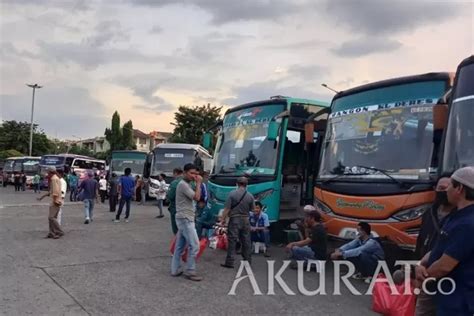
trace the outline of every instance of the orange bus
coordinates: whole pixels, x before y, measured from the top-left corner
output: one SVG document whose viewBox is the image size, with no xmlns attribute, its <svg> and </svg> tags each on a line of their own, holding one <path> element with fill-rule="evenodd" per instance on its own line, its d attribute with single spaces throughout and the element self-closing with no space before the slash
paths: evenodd
<svg viewBox="0 0 474 316">
<path fill-rule="evenodd" d="M 433 107 L 452 86 L 453 76 L 449 73 L 429 73 L 380 81 L 356 87 L 336 94 L 332 101 L 323 144 L 320 168 L 315 188 L 315 205 L 321 210 L 329 235 L 343 239 L 353 239 L 356 234 L 356 226 L 359 221 L 368 221 L 372 226 L 374 235 L 387 238 L 406 249 L 414 249 L 421 222 L 422 213 L 430 208 L 434 198 L 433 184 L 437 174 L 439 143 L 435 139 L 433 120 Z"/>
</svg>

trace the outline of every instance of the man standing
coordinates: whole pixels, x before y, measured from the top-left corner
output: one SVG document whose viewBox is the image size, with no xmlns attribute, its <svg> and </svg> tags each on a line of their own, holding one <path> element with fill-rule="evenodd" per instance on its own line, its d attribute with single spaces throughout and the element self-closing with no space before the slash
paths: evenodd
<svg viewBox="0 0 474 316">
<path fill-rule="evenodd" d="M 183 178 L 182 173 L 183 175 L 183 171 L 179 168 L 175 168 L 173 171 L 174 180 L 171 183 L 168 190 L 167 194 L 167 198 L 169 202 L 169 206 L 168 209 L 170 213 L 170 217 L 172 230 L 174 235 L 176 235 L 178 230 L 176 223 L 176 189 L 179 183 Z"/>
<path fill-rule="evenodd" d="M 26 190 L 26 186 L 27 178 L 26 174 L 22 173 L 21 174 L 21 187 L 22 191 L 25 191 Z"/>
<path fill-rule="evenodd" d="M 253 195 L 247 191 L 248 179 L 245 177 L 239 177 L 237 180 L 238 189 L 230 192 L 225 204 L 225 208 L 222 217 L 221 224 L 224 225 L 227 217 L 229 217 L 228 230 L 228 243 L 227 256 L 224 264 L 221 264 L 222 267 L 229 268 L 234 268 L 234 255 L 237 243 L 240 239 L 242 250 L 242 256 L 245 261 L 251 262 L 251 230 L 249 220 L 249 213 L 255 209 L 255 201 Z"/>
<path fill-rule="evenodd" d="M 452 211 L 446 218 L 442 227 L 438 241 L 433 250 L 424 257 L 416 269 L 416 277 L 419 282 L 423 282 L 428 278 L 439 280 L 444 277 L 451 278 L 453 282 L 442 282 L 437 285 L 439 289 L 435 297 L 436 315 L 441 316 L 455 315 L 464 316 L 472 316 L 474 312 L 474 239 L 472 235 L 474 228 L 474 167 L 465 167 L 454 172 L 447 190 L 447 195 L 449 203 L 456 206 L 457 210 Z M 441 293 L 450 293 L 444 295 Z"/>
<path fill-rule="evenodd" d="M 126 205 L 125 222 L 129 222 L 130 210 L 131 200 L 136 197 L 134 196 L 135 192 L 135 181 L 131 174 L 131 169 L 127 167 L 124 171 L 124 175 L 120 177 L 118 190 L 119 194 L 119 208 L 114 221 L 116 223 L 120 222 L 120 217 L 123 210 L 124 205 Z"/>
<path fill-rule="evenodd" d="M 181 256 L 187 244 L 189 248 L 187 259 L 187 266 L 185 276 L 192 281 L 200 281 L 203 279 L 196 274 L 196 265 L 195 261 L 199 250 L 199 240 L 195 226 L 195 211 L 193 201 L 199 201 L 201 194 L 201 188 L 202 178 L 193 164 L 186 164 L 184 167 L 184 174 L 183 181 L 180 181 L 176 190 L 176 222 L 178 229 L 176 239 L 176 243 L 171 265 L 171 272 L 172 276 L 178 276 L 182 274 L 180 270 L 181 260 Z M 190 182 L 194 180 L 196 183 L 196 192 L 191 187 Z"/>
<path fill-rule="evenodd" d="M 33 178 L 32 181 L 32 183 L 34 190 L 35 193 L 41 193 L 40 186 L 41 177 L 40 176 L 38 173 L 36 173 Z"/>
<path fill-rule="evenodd" d="M 48 167 L 49 187 L 49 192 L 42 196 L 37 199 L 41 201 L 44 197 L 49 196 L 51 197 L 51 203 L 49 209 L 48 222 L 49 220 L 49 233 L 46 238 L 50 238 L 57 239 L 63 236 L 64 234 L 57 220 L 57 218 L 61 205 L 62 207 L 61 190 L 61 185 L 59 177 L 57 176 L 57 172 L 55 167 Z"/>
<path fill-rule="evenodd" d="M 70 201 L 76 201 L 77 195 L 78 178 L 75 172 L 73 172 L 69 175 L 68 179 L 70 188 Z"/>
<path fill-rule="evenodd" d="M 82 181 L 79 187 L 79 192 L 83 192 L 85 220 L 84 224 L 89 224 L 93 219 L 93 213 L 94 205 L 95 201 L 98 202 L 98 184 L 94 177 L 94 172 L 88 171 L 87 178 Z"/>
<path fill-rule="evenodd" d="M 99 191 L 101 199 L 101 203 L 105 203 L 105 199 L 107 194 L 107 181 L 104 176 L 101 176 L 101 178 L 99 181 Z"/>
<path fill-rule="evenodd" d="M 62 212 L 65 198 L 67 189 L 67 183 L 65 179 L 64 178 L 64 172 L 63 170 L 59 170 L 58 173 L 59 179 L 60 177 L 61 187 L 61 195 L 62 205 L 60 208 L 57 218 L 59 224 L 61 225 L 62 223 Z"/>
<path fill-rule="evenodd" d="M 431 209 L 423 214 L 421 226 L 417 240 L 415 254 L 418 259 L 423 258 L 426 254 L 432 250 L 438 239 L 441 229 L 441 221 L 456 207 L 449 203 L 447 196 L 447 189 L 450 183 L 450 175 L 445 175 L 439 176 L 435 189 L 436 197 L 433 205 Z M 417 297 L 415 316 L 428 316 L 436 314 L 436 306 L 432 296 L 422 290 Z"/>
<path fill-rule="evenodd" d="M 115 213 L 116 211 L 116 207 L 118 200 L 118 187 L 119 185 L 116 173 L 112 173 L 112 177 L 109 182 L 109 211 Z"/>
</svg>

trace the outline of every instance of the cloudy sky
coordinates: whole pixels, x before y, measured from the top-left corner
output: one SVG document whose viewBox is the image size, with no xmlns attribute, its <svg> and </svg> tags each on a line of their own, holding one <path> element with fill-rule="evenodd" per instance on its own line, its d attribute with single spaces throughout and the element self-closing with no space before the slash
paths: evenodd
<svg viewBox="0 0 474 316">
<path fill-rule="evenodd" d="M 69 139 L 102 136 L 114 110 L 118 110 L 123 121 L 132 119 L 135 127 L 147 132 L 153 130 L 172 131 L 173 111 L 180 105 L 200 105 L 206 103 L 229 106 L 264 99 L 276 94 L 330 100 L 332 94 L 320 85 L 325 83 L 339 90 L 380 79 L 434 71 L 453 71 L 461 60 L 474 52 L 474 1 L 326 0 L 116 0 L 100 1 L 70 0 L 0 0 L 1 7 L 0 68 L 0 120 L 11 119 L 30 121 L 31 91 L 24 83 L 38 83 L 45 86 L 36 93 L 35 120 L 49 136 Z"/>
</svg>

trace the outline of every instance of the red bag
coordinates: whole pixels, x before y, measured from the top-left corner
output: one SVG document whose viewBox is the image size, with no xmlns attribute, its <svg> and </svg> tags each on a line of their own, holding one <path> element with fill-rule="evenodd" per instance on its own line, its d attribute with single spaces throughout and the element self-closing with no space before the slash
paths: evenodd
<svg viewBox="0 0 474 316">
<path fill-rule="evenodd" d="M 217 237 L 217 244 L 216 248 L 218 249 L 227 250 L 228 244 L 227 234 L 226 233 L 215 236 Z"/>
<path fill-rule="evenodd" d="M 197 255 L 196 257 L 196 261 L 201 256 L 207 246 L 207 242 L 208 242 L 207 238 L 202 238 L 199 242 L 199 250 Z M 170 250 L 171 254 L 175 254 L 174 253 L 176 242 L 176 234 L 171 241 Z M 185 262 L 187 261 L 188 249 L 189 247 L 186 245 L 181 258 Z"/>
<path fill-rule="evenodd" d="M 380 280 L 385 280 L 385 282 L 377 282 L 375 285 L 372 293 L 373 297 L 372 307 L 373 311 L 384 315 L 385 316 L 412 316 L 415 314 L 416 300 L 416 296 L 413 292 L 415 288 L 410 284 L 410 294 L 404 295 L 405 289 L 405 283 L 398 285 L 394 285 L 398 293 L 392 294 L 390 286 L 384 275 L 380 275 L 376 278 Z"/>
</svg>

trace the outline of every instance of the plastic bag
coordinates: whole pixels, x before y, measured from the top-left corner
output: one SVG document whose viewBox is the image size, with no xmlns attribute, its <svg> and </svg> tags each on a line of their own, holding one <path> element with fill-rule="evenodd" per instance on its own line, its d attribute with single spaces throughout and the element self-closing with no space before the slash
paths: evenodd
<svg viewBox="0 0 474 316">
<path fill-rule="evenodd" d="M 372 310 L 385 316 L 413 316 L 415 312 L 416 301 L 416 297 L 413 293 L 414 287 L 410 285 L 410 294 L 404 295 L 405 289 L 405 283 L 398 285 L 394 285 L 398 293 L 392 294 L 390 286 L 384 275 L 380 275 L 376 278 L 380 280 L 385 280 L 385 282 L 377 282 L 374 287 L 372 297 L 373 297 Z"/>
<path fill-rule="evenodd" d="M 207 238 L 202 238 L 199 242 L 199 250 L 197 255 L 196 257 L 196 261 L 201 256 L 207 246 L 208 241 Z M 185 263 L 187 261 L 188 251 L 189 248 L 187 244 L 182 254 L 182 259 Z M 171 254 L 174 254 L 175 247 L 176 243 L 176 236 L 174 236 L 171 242 L 170 249 Z"/>
<path fill-rule="evenodd" d="M 217 249 L 218 238 L 217 236 L 213 236 L 209 238 L 209 248 L 213 249 Z"/>
<path fill-rule="evenodd" d="M 217 238 L 217 243 L 216 248 L 218 249 L 227 250 L 228 244 L 227 234 L 224 233 L 216 236 Z"/>
</svg>

